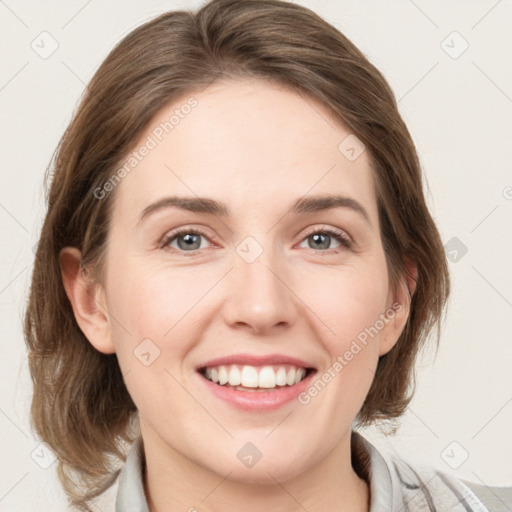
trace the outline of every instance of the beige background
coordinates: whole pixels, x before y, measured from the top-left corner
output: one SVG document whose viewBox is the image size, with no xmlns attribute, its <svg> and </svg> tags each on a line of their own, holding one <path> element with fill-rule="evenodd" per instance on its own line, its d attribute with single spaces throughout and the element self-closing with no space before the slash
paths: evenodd
<svg viewBox="0 0 512 512">
<path fill-rule="evenodd" d="M 426 353 L 418 365 L 417 393 L 396 437 L 385 439 L 376 428 L 366 431 L 367 438 L 383 449 L 392 450 L 413 461 L 430 464 L 458 476 L 489 485 L 512 485 L 512 392 L 511 379 L 512 345 L 510 326 L 512 308 L 511 243 L 512 209 L 512 69 L 510 65 L 512 4 L 510 0 L 453 1 L 393 0 L 384 2 L 348 0 L 298 1 L 327 19 L 348 36 L 386 76 L 398 97 L 400 108 L 417 145 L 430 188 L 429 202 L 448 248 L 454 289 L 438 355 Z M 43 173 L 86 84 L 114 44 L 136 26 L 168 9 L 199 6 L 197 1 L 76 0 L 26 1 L 0 1 L 0 44 L 3 60 L 0 69 L 0 131 L 2 144 L 0 202 L 0 266 L 1 364 L 0 436 L 2 464 L 0 468 L 0 511 L 67 510 L 51 459 L 30 431 L 28 420 L 30 388 L 21 323 L 35 246 L 44 213 Z M 98 503 L 97 510 L 109 510 L 108 498 Z M 49 56 L 40 53 L 51 50 L 53 44 L 59 47 Z"/>
</svg>

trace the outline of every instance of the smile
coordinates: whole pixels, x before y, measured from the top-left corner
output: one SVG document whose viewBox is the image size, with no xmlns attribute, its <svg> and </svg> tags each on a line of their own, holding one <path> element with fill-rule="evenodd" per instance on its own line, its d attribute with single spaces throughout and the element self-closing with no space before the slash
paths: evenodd
<svg viewBox="0 0 512 512">
<path fill-rule="evenodd" d="M 293 386 L 300 383 L 313 370 L 291 365 L 270 365 L 262 366 L 240 365 L 232 364 L 208 367 L 200 369 L 200 373 L 207 379 L 212 382 L 221 386 L 250 391 L 274 389 Z"/>
<path fill-rule="evenodd" d="M 250 361 L 254 364 L 237 364 L 224 358 L 223 365 L 213 361 L 207 365 L 196 368 L 196 373 L 209 395 L 239 410 L 254 412 L 260 412 L 276 410 L 297 400 L 298 396 L 311 385 L 313 377 L 317 372 L 316 368 L 302 366 L 288 362 L 274 360 L 274 364 L 267 360 L 264 364 L 256 364 L 261 361 Z"/>
</svg>

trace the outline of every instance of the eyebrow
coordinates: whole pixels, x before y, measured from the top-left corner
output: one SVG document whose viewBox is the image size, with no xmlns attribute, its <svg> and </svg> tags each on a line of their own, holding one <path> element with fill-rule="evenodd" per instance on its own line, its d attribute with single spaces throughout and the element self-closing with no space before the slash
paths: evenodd
<svg viewBox="0 0 512 512">
<path fill-rule="evenodd" d="M 227 217 L 231 214 L 226 204 L 210 198 L 200 197 L 168 196 L 151 204 L 144 209 L 139 219 L 138 223 L 140 223 L 149 216 L 154 213 L 163 209 L 174 207 L 189 211 L 196 213 L 203 213 L 212 214 L 221 217 Z M 334 208 L 347 208 L 357 213 L 364 218 L 367 223 L 371 225 L 369 216 L 365 208 L 356 200 L 345 196 L 333 194 L 308 196 L 300 198 L 292 204 L 287 213 L 298 214 L 318 212 Z"/>
</svg>

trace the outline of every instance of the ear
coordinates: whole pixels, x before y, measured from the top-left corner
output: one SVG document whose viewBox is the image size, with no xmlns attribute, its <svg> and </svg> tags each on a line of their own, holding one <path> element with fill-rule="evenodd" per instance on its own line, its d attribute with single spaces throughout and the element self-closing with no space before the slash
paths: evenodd
<svg viewBox="0 0 512 512">
<path fill-rule="evenodd" d="M 416 263 L 409 257 L 404 257 L 405 269 L 405 276 L 399 284 L 398 289 L 394 295 L 390 289 L 390 295 L 388 299 L 389 308 L 384 315 L 387 322 L 379 342 L 379 356 L 384 355 L 392 349 L 398 340 L 407 322 L 410 312 L 411 303 L 416 287 L 418 272 Z"/>
<path fill-rule="evenodd" d="M 406 270 L 407 285 L 410 298 L 411 299 L 414 294 L 416 287 L 418 277 L 418 273 L 417 266 L 410 257 L 404 257 L 404 259 Z"/>
<path fill-rule="evenodd" d="M 66 247 L 61 250 L 59 257 L 62 278 L 65 290 L 73 309 L 75 318 L 81 330 L 92 345 L 99 351 L 106 354 L 114 353 L 115 349 L 111 337 L 109 317 L 105 300 L 103 287 L 98 283 L 94 282 L 88 277 L 86 272 L 81 265 L 81 252 L 75 247 Z"/>
</svg>

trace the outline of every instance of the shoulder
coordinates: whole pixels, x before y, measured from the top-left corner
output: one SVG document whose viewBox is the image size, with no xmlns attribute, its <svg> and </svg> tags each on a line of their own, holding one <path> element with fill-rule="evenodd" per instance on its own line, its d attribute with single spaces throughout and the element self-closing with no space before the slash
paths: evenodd
<svg viewBox="0 0 512 512">
<path fill-rule="evenodd" d="M 492 487 L 464 480 L 433 467 L 415 465 L 399 457 L 395 456 L 389 459 L 394 470 L 406 503 L 417 501 L 427 503 L 430 508 L 424 508 L 427 510 L 477 512 L 503 512 L 512 510 L 512 488 L 502 487 Z M 419 506 L 417 510 L 424 510 Z"/>
<path fill-rule="evenodd" d="M 464 480 L 460 481 L 469 488 L 491 512 L 508 512 L 512 510 L 512 487 L 507 487 L 489 486 Z"/>
<path fill-rule="evenodd" d="M 490 487 L 463 480 L 436 468 L 411 462 L 398 454 L 378 450 L 375 446 L 362 436 L 357 435 L 353 438 L 355 447 L 362 442 L 365 450 L 369 457 L 369 478 L 371 497 L 371 505 L 370 512 L 398 511 L 407 512 L 431 511 L 444 512 L 491 512 L 512 511 L 512 488 L 502 487 Z"/>
<path fill-rule="evenodd" d="M 391 467 L 396 476 L 396 482 L 405 503 L 417 505 L 418 510 L 422 509 L 420 504 L 427 504 L 429 510 L 455 510 L 477 512 L 483 512 L 487 510 L 481 501 L 461 481 L 446 473 L 429 467 L 414 465 L 403 459 L 395 456 L 389 459 Z"/>
</svg>

